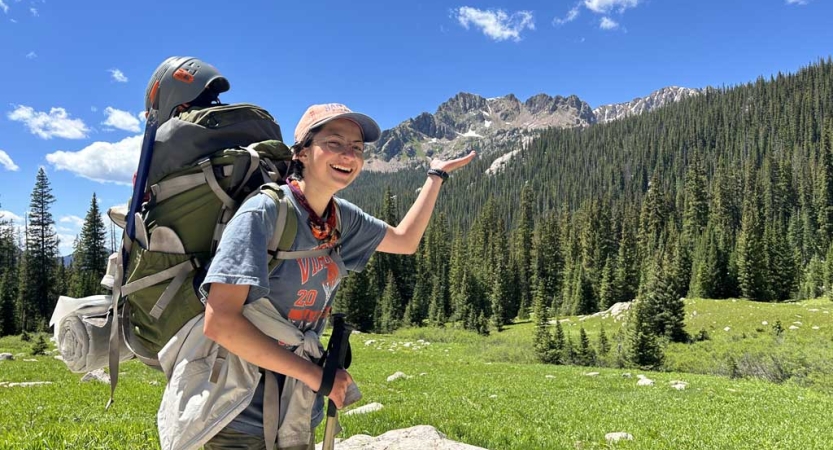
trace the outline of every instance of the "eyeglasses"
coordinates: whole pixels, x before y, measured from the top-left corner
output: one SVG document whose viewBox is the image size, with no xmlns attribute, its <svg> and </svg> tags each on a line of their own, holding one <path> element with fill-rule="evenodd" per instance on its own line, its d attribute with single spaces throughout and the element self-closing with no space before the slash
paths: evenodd
<svg viewBox="0 0 833 450">
<path fill-rule="evenodd" d="M 338 137 L 334 136 L 331 136 L 311 141 L 332 152 L 346 154 L 351 151 L 355 157 L 361 158 L 363 157 L 364 147 L 363 143 L 349 143 Z"/>
</svg>

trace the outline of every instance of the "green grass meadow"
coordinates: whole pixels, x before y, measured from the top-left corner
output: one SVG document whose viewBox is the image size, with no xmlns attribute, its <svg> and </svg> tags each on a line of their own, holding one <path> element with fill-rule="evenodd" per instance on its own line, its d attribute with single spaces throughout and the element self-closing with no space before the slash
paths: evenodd
<svg viewBox="0 0 833 450">
<path fill-rule="evenodd" d="M 382 410 L 364 415 L 342 416 L 343 437 L 359 434 L 379 435 L 387 431 L 422 424 L 432 425 L 452 439 L 492 449 L 829 449 L 833 418 L 833 371 L 830 360 L 833 335 L 832 303 L 826 300 L 781 304 L 761 304 L 742 300 L 686 300 L 686 329 L 693 335 L 704 329 L 711 339 L 691 344 L 673 344 L 666 347 L 666 372 L 649 372 L 631 368 L 557 366 L 538 364 L 532 349 L 533 323 L 520 323 L 485 337 L 453 329 L 406 329 L 393 335 L 353 334 L 354 363 L 350 370 L 365 396 L 355 407 L 375 402 L 385 405 Z M 19 337 L 0 338 L 0 352 L 15 353 L 15 360 L 0 362 L 0 383 L 51 381 L 50 385 L 27 387 L 0 386 L 0 449 L 117 449 L 158 448 L 155 424 L 156 409 L 163 389 L 163 376 L 135 361 L 123 364 L 115 405 L 105 412 L 110 387 L 100 382 L 80 382 L 81 374 L 74 374 L 52 356 L 29 356 L 33 342 L 21 342 Z M 599 316 L 582 319 L 573 317 L 561 324 L 576 343 L 579 327 L 584 327 L 594 344 L 602 326 L 614 350 L 603 360 L 612 365 L 623 320 Z M 630 432 L 634 440 L 608 444 L 604 435 L 611 432 Z M 654 380 L 654 386 L 637 386 L 638 374 Z M 671 381 L 687 382 L 685 390 L 673 389 Z M 408 377 L 385 381 L 398 370 Z M 784 329 L 779 335 L 773 326 L 778 320 Z"/>
</svg>

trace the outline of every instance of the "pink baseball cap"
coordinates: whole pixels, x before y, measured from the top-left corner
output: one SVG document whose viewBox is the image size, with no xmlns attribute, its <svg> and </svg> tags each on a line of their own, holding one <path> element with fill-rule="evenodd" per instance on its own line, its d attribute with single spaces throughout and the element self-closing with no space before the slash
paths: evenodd
<svg viewBox="0 0 833 450">
<path fill-rule="evenodd" d="M 294 137 L 296 144 L 300 144 L 309 131 L 314 128 L 321 126 L 335 119 L 347 119 L 353 121 L 360 127 L 364 142 L 375 142 L 380 138 L 381 131 L 377 123 L 371 118 L 364 114 L 354 112 L 344 105 L 337 103 L 311 105 L 303 115 L 295 129 Z"/>
</svg>

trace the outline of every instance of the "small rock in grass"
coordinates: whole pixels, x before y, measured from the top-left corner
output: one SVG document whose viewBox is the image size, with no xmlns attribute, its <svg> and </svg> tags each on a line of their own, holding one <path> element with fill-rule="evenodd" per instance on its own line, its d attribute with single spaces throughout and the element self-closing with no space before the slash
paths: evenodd
<svg viewBox="0 0 833 450">
<path fill-rule="evenodd" d="M 553 379 L 556 377 L 553 375 L 546 375 L 545 378 L 549 379 Z"/>
<path fill-rule="evenodd" d="M 110 376 L 106 373 L 105 373 L 103 369 L 96 369 L 96 370 L 89 372 L 82 377 L 81 382 L 94 381 L 98 381 L 106 384 L 110 384 Z"/>
<path fill-rule="evenodd" d="M 685 390 L 687 386 L 687 383 L 682 381 L 676 380 L 670 382 L 670 384 L 673 389 L 680 390 Z"/>
<path fill-rule="evenodd" d="M 764 325 L 768 325 L 768 322 L 766 321 L 762 321 L 761 324 Z"/>
<path fill-rule="evenodd" d="M 599 375 L 601 373 L 597 372 L 589 372 L 584 374 L 584 375 L 590 377 L 595 377 Z"/>
<path fill-rule="evenodd" d="M 372 339 L 365 341 L 364 344 L 365 346 L 374 345 L 372 344 L 376 343 L 376 340 Z"/>
<path fill-rule="evenodd" d="M 10 353 L 0 353 L 0 361 L 5 360 L 14 360 L 14 356 Z"/>
<path fill-rule="evenodd" d="M 387 382 L 391 382 L 401 378 L 411 378 L 404 373 L 400 371 L 398 371 L 388 377 L 387 378 Z"/>
<path fill-rule="evenodd" d="M 35 359 L 23 359 L 24 362 L 36 362 L 39 360 Z"/>
<path fill-rule="evenodd" d="M 798 326 L 792 325 L 788 328 L 791 330 L 798 330 L 799 328 Z"/>
<path fill-rule="evenodd" d="M 808 309 L 808 311 L 813 312 L 817 312 L 820 310 L 816 308 L 810 308 L 812 309 Z"/>
<path fill-rule="evenodd" d="M 158 386 L 160 384 L 158 380 L 152 380 L 148 382 L 150 383 L 149 384 L 153 386 Z"/>
<path fill-rule="evenodd" d="M 646 377 L 642 376 L 641 376 L 637 382 L 637 386 L 652 386 L 654 385 L 654 381 Z"/>
<path fill-rule="evenodd" d="M 798 321 L 793 322 L 794 325 L 798 325 L 799 326 L 803 325 L 802 322 Z"/>
<path fill-rule="evenodd" d="M 496 394 L 493 394 L 488 397 L 494 399 L 498 397 Z"/>
<path fill-rule="evenodd" d="M 624 432 L 613 432 L 611 433 L 607 433 L 605 436 L 606 441 L 611 442 L 617 442 L 621 440 L 633 440 L 633 436 L 631 434 Z"/>
<path fill-rule="evenodd" d="M 428 374 L 424 372 L 423 372 L 418 375 L 420 376 L 424 376 Z"/>
<path fill-rule="evenodd" d="M 732 329 L 731 328 L 727 326 L 727 327 L 724 328 L 725 333 L 726 332 L 728 332 Z"/>
<path fill-rule="evenodd" d="M 49 381 L 37 381 L 35 382 L 14 382 L 3 384 L 3 386 L 8 387 L 33 387 L 54 384 Z"/>
<path fill-rule="evenodd" d="M 404 347 L 408 348 L 412 346 L 412 343 L 411 342 L 407 342 L 403 344 L 404 346 Z"/>
<path fill-rule="evenodd" d="M 817 326 L 813 326 L 812 329 L 814 330 L 818 330 L 821 329 Z"/>
<path fill-rule="evenodd" d="M 352 409 L 343 413 L 346 416 L 364 414 L 381 410 L 383 407 L 382 403 L 375 402 L 353 409 Z"/>
<path fill-rule="evenodd" d="M 632 376 L 632 374 L 630 373 L 623 373 L 622 376 L 624 378 L 631 378 Z"/>
</svg>

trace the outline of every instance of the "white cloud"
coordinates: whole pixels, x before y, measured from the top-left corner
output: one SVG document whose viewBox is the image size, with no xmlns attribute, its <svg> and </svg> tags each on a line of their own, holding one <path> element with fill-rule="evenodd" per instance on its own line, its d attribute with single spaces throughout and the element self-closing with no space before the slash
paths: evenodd
<svg viewBox="0 0 833 450">
<path fill-rule="evenodd" d="M 519 11 L 508 15 L 504 10 L 480 10 L 466 6 L 453 11 L 455 17 L 462 26 L 467 29 L 472 25 L 480 29 L 487 36 L 497 41 L 511 39 L 517 42 L 521 40 L 520 34 L 526 29 L 535 30 L 533 16 L 530 11 Z"/>
<path fill-rule="evenodd" d="M 81 228 L 82 227 L 84 223 L 84 219 L 78 216 L 72 215 L 68 215 L 70 216 L 64 216 L 59 219 L 60 224 L 61 223 L 69 223 L 74 224 L 77 228 Z"/>
<path fill-rule="evenodd" d="M 18 104 L 14 111 L 7 114 L 10 120 L 24 123 L 29 129 L 31 133 L 36 135 L 44 139 L 50 139 L 53 137 L 59 137 L 69 139 L 82 139 L 86 137 L 89 130 L 81 119 L 71 119 L 64 108 L 56 107 L 51 108 L 49 113 L 35 111 L 32 107 Z"/>
<path fill-rule="evenodd" d="M 137 113 L 137 117 L 138 119 L 141 123 L 145 123 L 147 119 L 146 118 L 146 112 L 144 111 Z"/>
<path fill-rule="evenodd" d="M 641 0 L 584 0 L 584 5 L 592 11 L 602 14 L 606 14 L 611 11 L 616 10 L 621 13 L 626 9 L 636 7 Z"/>
<path fill-rule="evenodd" d="M 809 0 L 786 0 L 786 2 L 785 3 L 789 5 L 807 5 L 809 2 Z"/>
<path fill-rule="evenodd" d="M 580 3 L 568 11 L 567 15 L 563 18 L 556 17 L 552 22 L 557 25 L 562 25 L 571 22 L 577 18 L 580 12 Z"/>
<path fill-rule="evenodd" d="M 29 9 L 33 17 L 39 17 L 39 14 L 37 9 L 33 7 Z"/>
<path fill-rule="evenodd" d="M 117 69 L 110 69 L 109 71 L 114 81 L 122 83 L 124 83 L 128 82 L 128 79 L 121 70 Z"/>
<path fill-rule="evenodd" d="M 0 219 L 5 220 L 10 220 L 15 223 L 20 224 L 24 223 L 23 222 L 23 217 L 17 215 L 10 211 L 6 210 L 0 210 Z"/>
<path fill-rule="evenodd" d="M 2 1 L 4 0 L 0 0 L 0 9 L 2 9 L 4 13 L 8 13 L 9 7 Z"/>
<path fill-rule="evenodd" d="M 26 56 L 27 59 L 33 59 L 37 58 L 37 54 L 33 51 L 30 51 Z"/>
<path fill-rule="evenodd" d="M 600 28 L 606 30 L 614 30 L 618 28 L 619 24 L 615 21 L 611 19 L 608 17 L 603 17 L 600 22 Z"/>
<path fill-rule="evenodd" d="M 112 183 L 131 186 L 133 174 L 138 164 L 143 136 L 138 135 L 126 138 L 116 143 L 104 142 L 95 142 L 77 152 L 59 151 L 45 155 L 46 159 L 58 170 L 65 170 L 94 181 L 105 183 Z"/>
<path fill-rule="evenodd" d="M 95 106 L 91 106 L 90 109 L 93 112 L 97 112 L 98 110 L 99 109 Z"/>
<path fill-rule="evenodd" d="M 102 124 L 109 127 L 132 132 L 140 132 L 139 121 L 131 112 L 119 110 L 108 106 L 103 112 L 107 115 L 107 119 Z"/>
<path fill-rule="evenodd" d="M 4 167 L 9 171 L 15 171 L 19 170 L 19 166 L 17 166 L 8 154 L 4 151 L 0 149 L 0 165 Z"/>
</svg>

